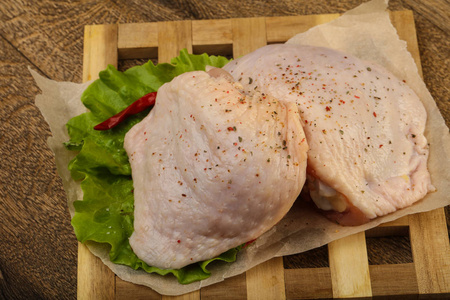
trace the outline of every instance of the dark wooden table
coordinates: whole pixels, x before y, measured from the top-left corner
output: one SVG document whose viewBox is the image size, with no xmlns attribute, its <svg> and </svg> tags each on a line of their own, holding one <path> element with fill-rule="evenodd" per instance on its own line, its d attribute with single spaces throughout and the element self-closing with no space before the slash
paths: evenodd
<svg viewBox="0 0 450 300">
<path fill-rule="evenodd" d="M 83 27 L 90 24 L 127 23 L 165 21 L 189 19 L 200 19 L 340 13 L 352 8 L 365 1 L 354 0 L 338 1 L 296 1 L 292 0 L 246 1 L 223 0 L 218 2 L 210 0 L 162 1 L 125 0 L 105 1 L 59 1 L 3 0 L 0 5 L 0 238 L 0 299 L 76 299 L 76 287 L 77 243 L 72 228 L 61 181 L 57 175 L 53 155 L 45 142 L 50 133 L 48 126 L 34 103 L 34 97 L 39 91 L 27 69 L 31 67 L 43 75 L 54 80 L 80 82 L 82 77 Z M 431 0 L 423 2 L 416 0 L 394 0 L 388 5 L 391 10 L 413 9 L 414 13 L 425 82 L 449 126 L 450 120 L 449 89 L 450 85 L 449 64 L 450 3 L 446 0 Z M 408 237 L 385 242 L 382 238 L 369 241 L 369 257 L 373 263 L 398 262 L 408 261 L 411 255 L 408 251 Z M 286 265 L 322 266 L 327 264 L 326 247 L 284 259 Z M 390 247 L 396 250 L 396 255 L 380 255 Z M 127 61 L 119 65 L 124 68 L 135 63 Z"/>
</svg>

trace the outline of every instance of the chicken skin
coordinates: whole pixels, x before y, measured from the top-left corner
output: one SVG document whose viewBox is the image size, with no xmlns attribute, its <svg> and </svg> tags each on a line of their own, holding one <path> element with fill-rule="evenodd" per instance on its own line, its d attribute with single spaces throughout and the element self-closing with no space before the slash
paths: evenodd
<svg viewBox="0 0 450 300">
<path fill-rule="evenodd" d="M 270 95 L 285 103 L 295 103 L 299 109 L 302 123 L 310 149 L 308 153 L 307 184 L 313 202 L 332 219 L 344 225 L 357 225 L 406 207 L 423 198 L 433 188 L 427 167 L 428 145 L 424 135 L 426 112 L 419 98 L 406 84 L 379 66 L 331 49 L 307 46 L 282 44 L 266 46 L 231 62 L 223 68 L 242 84 L 247 92 L 256 91 Z"/>
<path fill-rule="evenodd" d="M 134 232 L 130 238 L 130 244 L 137 256 L 150 265 L 165 269 L 177 269 L 195 262 L 210 259 L 230 249 L 256 238 L 271 228 L 287 213 L 302 189 L 306 176 L 306 155 L 308 147 L 301 124 L 297 107 L 294 103 L 281 103 L 276 98 L 260 93 L 244 94 L 241 84 L 229 81 L 230 75 L 220 69 L 209 72 L 198 71 L 182 74 L 159 89 L 155 106 L 146 118 L 131 129 L 126 135 L 124 145 L 131 163 L 134 188 L 135 208 Z"/>
</svg>

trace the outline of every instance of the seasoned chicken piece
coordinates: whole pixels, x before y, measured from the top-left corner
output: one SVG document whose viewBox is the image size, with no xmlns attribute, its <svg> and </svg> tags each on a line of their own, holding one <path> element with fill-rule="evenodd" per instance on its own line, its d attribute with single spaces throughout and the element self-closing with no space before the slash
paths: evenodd
<svg viewBox="0 0 450 300">
<path fill-rule="evenodd" d="M 224 70 L 211 70 L 212 75 L 201 71 L 186 73 L 159 88 L 155 106 L 148 116 L 127 133 L 124 144 L 131 164 L 134 187 L 135 205 L 134 232 L 130 239 L 131 246 L 138 257 L 150 265 L 165 269 L 180 268 L 192 263 L 212 258 L 230 249 L 258 237 L 272 227 L 286 214 L 301 191 L 306 178 L 306 154 L 308 149 L 296 104 L 282 104 L 274 98 L 259 93 L 249 96 L 242 93 L 240 85 L 229 81 Z"/>
<path fill-rule="evenodd" d="M 310 149 L 308 155 L 307 181 L 311 197 L 317 206 L 328 213 L 329 217 L 344 225 L 356 225 L 410 205 L 422 198 L 433 189 L 427 168 L 428 146 L 424 135 L 426 112 L 420 100 L 408 86 L 381 67 L 334 50 L 316 47 L 283 44 L 267 46 L 231 62 L 224 68 L 249 91 L 260 91 L 287 103 L 297 103 Z"/>
</svg>

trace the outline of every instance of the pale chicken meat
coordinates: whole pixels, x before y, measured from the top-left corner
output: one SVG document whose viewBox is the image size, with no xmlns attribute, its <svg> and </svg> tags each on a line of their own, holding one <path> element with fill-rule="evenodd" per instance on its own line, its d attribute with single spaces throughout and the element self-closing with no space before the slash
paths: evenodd
<svg viewBox="0 0 450 300">
<path fill-rule="evenodd" d="M 356 225 L 405 207 L 423 198 L 433 188 L 427 167 L 428 147 L 424 133 L 426 118 L 426 112 L 420 100 L 406 84 L 379 66 L 331 49 L 307 46 L 279 44 L 266 46 L 231 62 L 224 67 L 248 91 L 258 91 L 274 97 L 286 103 L 294 103 L 298 106 L 304 129 L 310 149 L 308 153 L 307 182 L 311 197 L 317 206 L 335 221 L 345 225 Z"/>
<path fill-rule="evenodd" d="M 230 75 L 220 69 L 207 72 L 200 71 L 185 73 L 159 88 L 155 106 L 146 118 L 131 129 L 126 135 L 124 144 L 131 165 L 134 188 L 135 206 L 134 232 L 130 238 L 130 245 L 138 257 L 150 265 L 165 269 L 177 269 L 192 263 L 210 259 L 232 248 L 256 238 L 271 228 L 287 213 L 302 189 L 306 175 L 306 155 L 308 148 L 296 105 L 292 103 L 281 103 L 273 97 L 259 93 L 244 94 L 240 84 L 229 81 Z"/>
</svg>

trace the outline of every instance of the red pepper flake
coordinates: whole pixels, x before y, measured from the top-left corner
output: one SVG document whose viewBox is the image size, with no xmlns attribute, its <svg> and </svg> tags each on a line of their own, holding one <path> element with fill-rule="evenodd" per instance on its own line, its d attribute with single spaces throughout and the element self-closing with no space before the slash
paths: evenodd
<svg viewBox="0 0 450 300">
<path fill-rule="evenodd" d="M 381 144 L 380 143 L 379 148 L 382 148 L 383 146 L 383 144 Z"/>
<path fill-rule="evenodd" d="M 377 116 L 376 112 L 373 112 L 373 116 L 376 117 L 377 117 Z"/>
<path fill-rule="evenodd" d="M 227 130 L 230 131 L 236 131 L 237 130 L 235 126 L 231 127 L 228 127 Z"/>
<path fill-rule="evenodd" d="M 327 105 L 325 109 L 327 110 L 325 111 L 330 111 L 332 109 L 328 106 Z"/>
<path fill-rule="evenodd" d="M 356 95 L 354 95 L 355 98 L 360 99 L 360 97 Z"/>
<path fill-rule="evenodd" d="M 181 240 L 177 240 L 177 243 L 181 243 Z M 194 75 L 194 77 L 195 77 L 195 76 Z"/>
<path fill-rule="evenodd" d="M 119 124 L 128 117 L 135 114 L 139 113 L 150 107 L 154 105 L 155 103 L 157 92 L 153 92 L 148 94 L 147 94 L 133 102 L 133 103 L 123 110 L 117 114 L 107 119 L 101 123 L 95 126 L 94 129 L 101 131 L 108 130 L 113 128 Z"/>
</svg>

